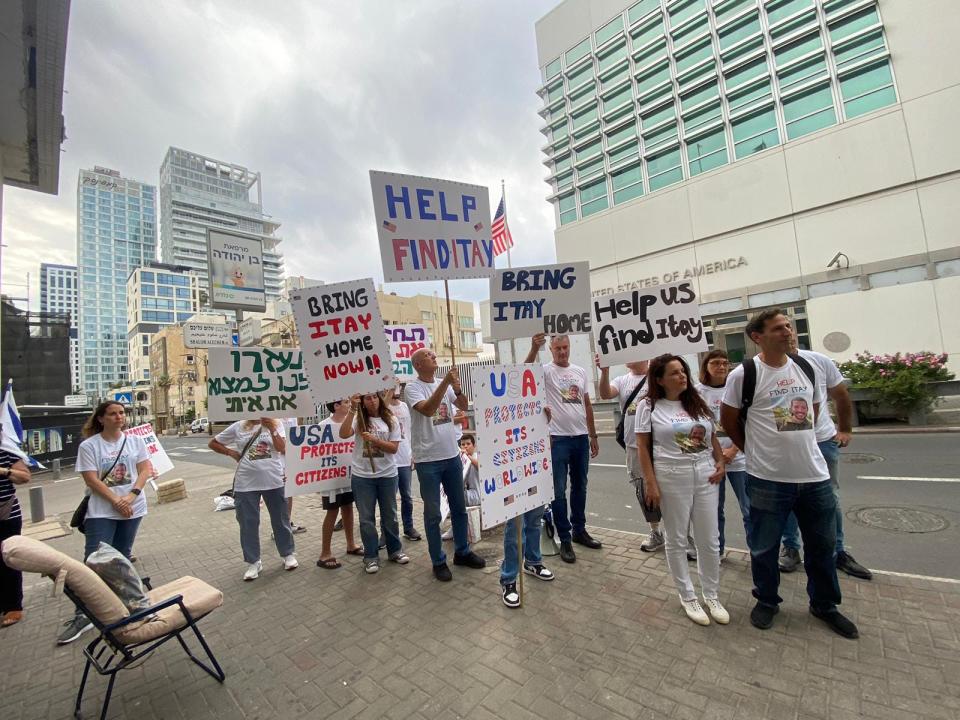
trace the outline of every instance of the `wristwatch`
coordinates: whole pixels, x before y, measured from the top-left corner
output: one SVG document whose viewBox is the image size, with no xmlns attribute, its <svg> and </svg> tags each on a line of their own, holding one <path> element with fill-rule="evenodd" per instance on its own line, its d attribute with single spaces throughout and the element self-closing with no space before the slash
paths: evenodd
<svg viewBox="0 0 960 720">
<path fill-rule="evenodd" d="M 141 489 L 134 487 L 132 488 L 131 488 L 130 492 L 135 495 L 138 496 L 142 493 Z"/>
</svg>

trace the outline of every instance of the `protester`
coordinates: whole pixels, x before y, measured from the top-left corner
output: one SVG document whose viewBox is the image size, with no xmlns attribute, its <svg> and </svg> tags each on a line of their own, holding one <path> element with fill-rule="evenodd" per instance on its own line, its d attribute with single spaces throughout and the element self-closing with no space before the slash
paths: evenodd
<svg viewBox="0 0 960 720">
<path fill-rule="evenodd" d="M 333 554 L 331 548 L 332 536 L 336 529 L 338 514 L 343 518 L 343 528 L 346 541 L 348 555 L 363 555 L 363 550 L 356 545 L 354 533 L 354 516 L 353 512 L 354 496 L 350 487 L 349 476 L 341 488 L 335 488 L 321 495 L 322 506 L 325 512 L 321 530 L 321 550 L 316 565 L 324 569 L 340 569 L 341 564 Z M 326 405 L 330 415 L 319 424 L 323 426 L 329 426 L 335 438 L 340 438 L 340 428 L 348 413 L 351 403 L 348 398 L 337 402 L 331 402 Z"/>
<path fill-rule="evenodd" d="M 462 466 L 459 456 L 456 431 L 451 420 L 454 407 L 466 411 L 469 401 L 462 391 L 457 370 L 454 366 L 441 380 L 434 379 L 437 365 L 435 352 L 423 347 L 414 353 L 411 359 L 417 378 L 407 385 L 405 393 L 409 406 L 416 412 L 411 412 L 412 449 L 424 507 L 424 523 L 434 575 L 440 581 L 452 581 L 452 573 L 447 565 L 440 535 L 440 488 L 442 484 L 448 499 L 455 543 L 454 564 L 479 569 L 485 567 L 485 560 L 470 549 L 463 483 Z"/>
<path fill-rule="evenodd" d="M 19 455 L 4 448 L 0 448 L 0 544 L 7 538 L 20 534 L 22 529 L 22 512 L 16 494 L 15 485 L 28 483 L 31 478 L 30 470 Z M 0 555 L 0 627 L 9 627 L 20 621 L 23 616 L 22 572 L 6 566 Z"/>
<path fill-rule="evenodd" d="M 298 568 L 294 540 L 284 497 L 284 466 L 285 438 L 281 430 L 283 422 L 269 418 L 234 422 L 209 442 L 208 447 L 216 452 L 230 457 L 237 461 L 234 489 L 235 511 L 240 530 L 240 538 L 243 557 L 248 566 L 244 574 L 244 581 L 253 581 L 258 577 L 262 569 L 259 529 L 261 497 L 269 513 L 276 547 L 283 560 L 284 569 L 289 571 Z"/>
<path fill-rule="evenodd" d="M 564 562 L 571 563 L 577 561 L 572 542 L 594 549 L 602 548 L 601 543 L 590 536 L 585 527 L 588 463 L 599 454 L 599 447 L 593 412 L 588 390 L 586 369 L 569 363 L 570 347 L 569 338 L 565 335 L 553 335 L 549 345 L 553 360 L 543 366 L 546 390 L 546 412 L 549 426 L 555 497 L 551 504 L 552 516 L 561 545 L 560 556 Z M 535 363 L 540 349 L 546 342 L 545 333 L 537 333 L 533 338 L 525 363 Z M 570 501 L 568 514 L 566 491 L 568 472 L 570 480 Z"/>
<path fill-rule="evenodd" d="M 843 514 L 840 502 L 839 479 L 839 449 L 848 446 L 852 436 L 852 420 L 853 406 L 843 378 L 836 365 L 829 357 L 817 352 L 797 349 L 795 344 L 792 349 L 809 362 L 814 369 L 821 394 L 834 402 L 837 414 L 838 428 L 826 407 L 822 407 L 814 427 L 817 443 L 827 465 L 836 502 L 836 568 L 852 576 L 869 581 L 872 577 L 871 571 L 859 564 L 845 548 L 843 526 Z M 801 563 L 800 546 L 800 533 L 795 515 L 791 513 L 788 517 L 783 536 L 779 564 L 781 572 L 794 572 Z"/>
<path fill-rule="evenodd" d="M 412 541 L 420 541 L 422 537 L 415 527 L 413 517 L 413 505 L 412 482 L 413 459 L 411 447 L 411 418 L 409 406 L 399 398 L 404 386 L 400 386 L 397 390 L 391 390 L 389 396 L 389 408 L 400 425 L 401 435 L 399 448 L 395 456 L 398 474 L 398 487 L 401 500 L 401 517 L 404 537 Z"/>
<path fill-rule="evenodd" d="M 403 550 L 399 535 L 396 500 L 398 482 L 395 457 L 401 436 L 400 427 L 380 393 L 361 395 L 351 397 L 351 405 L 340 428 L 340 437 L 346 439 L 357 435 L 351 466 L 352 490 L 357 504 L 364 555 L 364 569 L 370 575 L 380 570 L 378 536 L 376 522 L 376 509 L 380 510 L 388 557 L 393 563 L 406 564 L 410 560 Z"/>
<path fill-rule="evenodd" d="M 805 550 L 804 560 L 811 613 L 847 639 L 859 637 L 856 625 L 837 610 L 841 597 L 834 556 L 836 539 L 836 499 L 829 480 L 829 469 L 817 445 L 814 428 L 781 432 L 779 420 L 793 414 L 794 400 L 801 400 L 817 414 L 823 398 L 810 363 L 798 355 L 788 355 L 794 335 L 790 321 L 780 310 L 765 310 L 749 320 L 745 333 L 762 349 L 757 357 L 747 359 L 728 376 L 721 412 L 722 424 L 733 441 L 746 454 L 747 488 L 750 504 L 751 535 L 749 541 L 756 604 L 751 613 L 751 624 L 760 629 L 770 629 L 782 598 L 778 595 L 779 579 L 778 556 L 780 541 L 790 511 L 796 514 Z M 741 426 L 741 407 L 747 405 L 745 424 Z M 747 367 L 755 385 L 750 393 Z"/>
<path fill-rule="evenodd" d="M 727 354 L 724 350 L 716 349 L 709 352 L 701 362 L 700 373 L 700 384 L 696 388 L 710 409 L 715 421 L 716 434 L 722 449 L 726 465 L 726 477 L 734 491 L 741 511 L 746 539 L 750 537 L 749 500 L 746 490 L 746 462 L 744 454 L 733 443 L 721 423 L 720 413 L 726 383 L 729 373 L 729 363 Z M 722 560 L 725 550 L 725 483 L 721 482 L 719 486 L 718 517 L 719 541 L 719 552 Z"/>
<path fill-rule="evenodd" d="M 82 428 L 81 435 L 85 438 L 78 448 L 76 468 L 86 484 L 89 500 L 84 524 L 85 532 L 84 559 L 94 552 L 102 541 L 112 547 L 129 559 L 134 541 L 143 517 L 147 515 L 147 504 L 143 489 L 153 472 L 146 446 L 141 438 L 135 435 L 125 435 L 123 431 L 126 419 L 124 405 L 114 401 L 105 401 L 97 406 Z M 92 628 L 92 623 L 78 609 L 73 619 L 65 623 L 65 628 L 57 639 L 58 644 L 66 644 L 76 639 L 84 632 Z"/>
<path fill-rule="evenodd" d="M 634 431 L 637 405 L 646 397 L 646 375 L 648 368 L 648 361 L 625 363 L 629 372 L 614 378 L 611 382 L 609 368 L 602 365 L 598 353 L 595 358 L 597 366 L 600 370 L 599 395 L 604 400 L 618 399 L 623 420 L 626 465 L 630 482 L 634 485 L 637 498 L 645 519 L 650 527 L 650 532 L 640 545 L 640 549 L 645 552 L 654 552 L 664 547 L 664 537 L 660 525 L 662 519 L 660 508 L 649 508 L 643 497 L 642 470 L 637 452 L 636 435 Z"/>
<path fill-rule="evenodd" d="M 462 466 L 465 503 L 468 508 L 480 506 L 479 465 L 479 459 L 476 452 L 474 436 L 465 432 L 458 440 L 458 445 L 460 449 L 460 459 Z M 453 539 L 452 525 L 441 534 L 442 540 L 449 540 Z"/>
<path fill-rule="evenodd" d="M 681 604 L 687 616 L 697 624 L 708 625 L 711 619 L 720 624 L 728 624 L 729 615 L 718 598 L 720 569 L 717 506 L 720 486 L 724 476 L 724 456 L 713 429 L 713 419 L 709 408 L 692 383 L 687 363 L 677 355 L 665 355 L 652 360 L 649 368 L 647 397 L 640 405 L 635 427 L 639 460 L 642 465 L 646 500 L 650 505 L 661 509 L 665 531 L 665 551 L 667 564 L 679 593 Z M 705 611 L 697 598 L 686 558 L 688 531 L 692 523 L 697 552 L 697 567 Z"/>
<path fill-rule="evenodd" d="M 545 506 L 526 511 L 522 516 L 510 518 L 504 526 L 504 538 L 503 542 L 504 558 L 502 563 L 500 580 L 502 601 L 507 607 L 515 608 L 520 606 L 520 597 L 517 587 L 517 576 L 519 571 L 520 553 L 517 537 L 517 523 L 522 523 L 522 536 L 523 572 L 544 581 L 554 581 L 555 574 L 543 564 L 540 545 L 541 527 Z"/>
</svg>

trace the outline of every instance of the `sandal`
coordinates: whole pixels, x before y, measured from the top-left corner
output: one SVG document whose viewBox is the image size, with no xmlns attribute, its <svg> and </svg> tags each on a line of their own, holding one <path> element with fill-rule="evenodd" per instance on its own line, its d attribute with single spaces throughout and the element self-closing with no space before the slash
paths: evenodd
<svg viewBox="0 0 960 720">
<path fill-rule="evenodd" d="M 335 558 L 329 558 L 327 559 L 319 559 L 316 563 L 317 567 L 328 569 L 336 569 L 341 567 L 341 563 Z"/>
<path fill-rule="evenodd" d="M 23 611 L 9 611 L 3 615 L 2 623 L 0 621 L 0 627 L 7 628 L 17 623 L 23 618 Z"/>
<path fill-rule="evenodd" d="M 349 555 L 358 556 L 364 556 L 364 551 L 362 547 L 356 547 L 358 548 L 349 549 L 345 552 Z"/>
</svg>

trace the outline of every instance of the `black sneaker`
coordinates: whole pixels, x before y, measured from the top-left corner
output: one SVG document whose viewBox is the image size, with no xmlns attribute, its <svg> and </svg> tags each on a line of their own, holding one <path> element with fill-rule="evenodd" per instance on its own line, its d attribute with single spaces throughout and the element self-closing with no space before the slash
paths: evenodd
<svg viewBox="0 0 960 720">
<path fill-rule="evenodd" d="M 459 566 L 465 566 L 474 569 L 483 569 L 486 565 L 485 560 L 474 552 L 471 551 L 463 555 L 455 554 L 454 557 L 453 564 Z"/>
<path fill-rule="evenodd" d="M 602 547 L 602 543 L 591 536 L 586 530 L 582 532 L 572 534 L 572 542 L 582 545 L 591 549 L 599 549 Z"/>
<path fill-rule="evenodd" d="M 799 550 L 782 546 L 778 560 L 778 564 L 780 572 L 785 573 L 791 573 L 797 570 L 802 562 Z"/>
<path fill-rule="evenodd" d="M 58 645 L 64 645 L 72 642 L 77 639 L 84 633 L 92 629 L 93 624 L 85 615 L 78 613 L 71 620 L 64 622 L 64 629 L 58 637 L 56 641 Z"/>
<path fill-rule="evenodd" d="M 544 581 L 552 581 L 555 577 L 554 573 L 548 569 L 542 564 L 533 564 L 525 562 L 524 565 L 524 572 L 537 578 Z"/>
<path fill-rule="evenodd" d="M 451 581 L 453 576 L 449 568 L 446 563 L 433 566 L 433 574 L 438 581 L 445 582 Z"/>
<path fill-rule="evenodd" d="M 520 606 L 520 596 L 517 590 L 517 586 L 516 582 L 502 584 L 502 598 L 504 605 L 510 608 L 516 608 Z"/>
<path fill-rule="evenodd" d="M 343 529 L 343 523 L 342 518 L 338 518 L 335 523 L 334 527 L 334 531 L 339 531 Z"/>
<path fill-rule="evenodd" d="M 560 547 L 560 556 L 563 561 L 568 563 L 572 563 L 576 562 L 576 555 L 573 549 L 571 541 L 562 541 Z"/>
<path fill-rule="evenodd" d="M 421 535 L 416 529 L 404 530 L 404 537 L 412 541 L 419 541 L 423 538 Z"/>
<path fill-rule="evenodd" d="M 758 602 L 752 610 L 750 616 L 750 620 L 752 625 L 759 629 L 766 630 L 772 626 L 774 617 L 779 611 L 778 607 L 766 605 Z"/>
<path fill-rule="evenodd" d="M 827 624 L 833 631 L 842 636 L 849 639 L 856 639 L 860 636 L 855 624 L 835 609 L 828 611 L 819 611 L 811 607 L 810 613 Z"/>
<path fill-rule="evenodd" d="M 842 551 L 837 554 L 836 561 L 836 568 L 851 576 L 861 579 L 868 580 L 872 580 L 872 572 L 868 569 L 861 565 L 847 552 Z"/>
</svg>

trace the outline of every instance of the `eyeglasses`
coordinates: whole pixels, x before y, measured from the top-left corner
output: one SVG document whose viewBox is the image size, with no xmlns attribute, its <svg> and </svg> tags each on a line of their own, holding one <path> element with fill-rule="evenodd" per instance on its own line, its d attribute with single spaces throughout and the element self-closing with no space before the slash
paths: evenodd
<svg viewBox="0 0 960 720">
<path fill-rule="evenodd" d="M 711 360 L 706 363 L 710 366 L 729 367 L 730 363 L 725 360 L 721 360 L 715 359 Z"/>
</svg>

